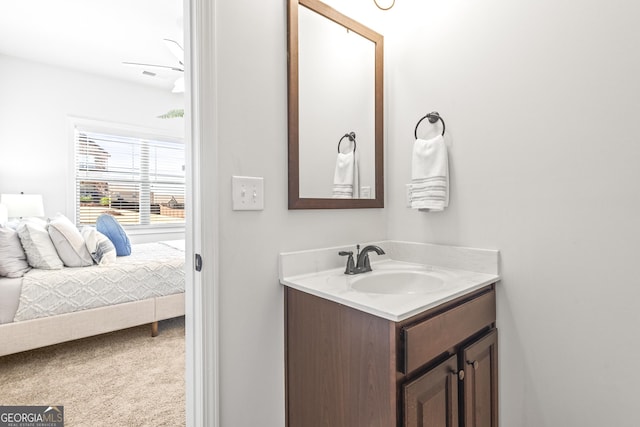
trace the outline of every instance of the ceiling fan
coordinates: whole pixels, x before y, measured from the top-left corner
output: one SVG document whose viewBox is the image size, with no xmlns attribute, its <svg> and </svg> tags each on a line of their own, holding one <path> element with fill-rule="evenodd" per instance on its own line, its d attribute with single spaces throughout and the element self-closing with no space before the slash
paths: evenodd
<svg viewBox="0 0 640 427">
<path fill-rule="evenodd" d="M 124 65 L 132 66 L 140 68 L 143 68 L 142 73 L 149 76 L 155 76 L 158 74 L 151 70 L 168 70 L 183 73 L 184 71 L 184 50 L 180 44 L 177 41 L 165 38 L 163 41 L 168 49 L 176 58 L 179 65 L 172 66 L 168 65 L 149 64 L 133 62 L 123 62 Z M 172 90 L 173 93 L 184 93 L 184 76 L 182 75 L 175 80 L 173 89 Z"/>
</svg>

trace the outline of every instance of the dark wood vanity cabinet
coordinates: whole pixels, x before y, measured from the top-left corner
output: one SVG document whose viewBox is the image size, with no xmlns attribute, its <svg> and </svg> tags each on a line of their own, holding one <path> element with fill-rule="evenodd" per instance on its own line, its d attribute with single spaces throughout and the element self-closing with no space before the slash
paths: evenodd
<svg viewBox="0 0 640 427">
<path fill-rule="evenodd" d="M 403 386 L 404 408 L 404 425 L 410 427 L 428 426 L 433 427 L 444 427 L 459 426 L 459 386 L 458 366 L 457 357 L 453 356 L 414 380 L 409 382 Z"/>
<path fill-rule="evenodd" d="M 432 368 L 418 378 L 403 385 L 404 411 L 404 427 L 449 427 L 453 426 L 476 427 L 498 427 L 497 362 L 497 330 L 493 329 L 457 354 Z"/>
<path fill-rule="evenodd" d="M 494 284 L 481 289 L 400 322 L 394 322 L 290 288 L 286 289 L 286 410 L 287 427 L 498 427 L 497 360 L 497 330 L 495 326 L 495 295 Z"/>
</svg>

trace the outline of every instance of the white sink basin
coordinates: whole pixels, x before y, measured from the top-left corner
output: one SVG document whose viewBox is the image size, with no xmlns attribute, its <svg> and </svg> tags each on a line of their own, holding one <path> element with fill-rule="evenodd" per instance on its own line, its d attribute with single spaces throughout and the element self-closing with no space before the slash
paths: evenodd
<svg viewBox="0 0 640 427">
<path fill-rule="evenodd" d="M 424 271 L 390 270 L 380 270 L 363 274 L 362 276 L 353 278 L 351 282 L 351 287 L 354 291 L 366 293 L 383 294 L 425 294 L 440 291 L 445 285 L 444 280 L 430 272 Z"/>
</svg>

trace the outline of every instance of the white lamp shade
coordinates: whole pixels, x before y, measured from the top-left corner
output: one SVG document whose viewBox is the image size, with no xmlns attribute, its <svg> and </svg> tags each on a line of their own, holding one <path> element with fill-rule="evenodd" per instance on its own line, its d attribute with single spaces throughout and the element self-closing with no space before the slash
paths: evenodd
<svg viewBox="0 0 640 427">
<path fill-rule="evenodd" d="M 10 194 L 2 194 L 0 197 L 0 202 L 6 206 L 9 218 L 40 217 L 44 217 L 44 208 L 42 195 Z"/>
</svg>

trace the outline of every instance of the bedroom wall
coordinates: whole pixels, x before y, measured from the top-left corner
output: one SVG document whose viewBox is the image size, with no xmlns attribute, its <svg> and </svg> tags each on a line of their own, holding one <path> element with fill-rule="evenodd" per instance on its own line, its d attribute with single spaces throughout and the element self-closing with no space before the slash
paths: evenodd
<svg viewBox="0 0 640 427">
<path fill-rule="evenodd" d="M 72 179 L 72 143 L 69 131 L 68 117 L 73 116 L 156 129 L 180 134 L 184 133 L 184 119 L 159 119 L 155 117 L 172 109 L 183 107 L 183 95 L 168 91 L 38 63 L 0 54 L 0 141 L 0 193 L 38 193 L 43 195 L 46 215 L 50 216 L 59 211 L 70 217 L 69 206 L 73 206 Z M 137 242 L 156 240 L 159 236 L 131 234 L 132 241 Z M 184 238 L 184 233 L 174 233 L 161 238 Z"/>
<path fill-rule="evenodd" d="M 640 3 L 621 0 L 606 1 L 502 0 L 432 0 L 428 2 L 399 1 L 387 15 L 388 163 L 389 238 L 500 249 L 503 279 L 498 286 L 498 325 L 500 332 L 500 425 L 508 427 L 607 426 L 628 427 L 637 426 L 637 386 L 640 376 L 635 367 L 640 346 L 637 340 L 639 285 L 637 270 L 640 197 L 640 132 L 637 125 L 640 97 L 637 17 L 640 13 Z M 451 205 L 444 213 L 423 213 L 404 208 L 404 186 L 410 179 L 410 161 L 414 127 L 419 117 L 437 109 L 446 121 L 451 160 Z M 426 135 L 431 126 L 424 120 L 420 130 Z"/>
</svg>

